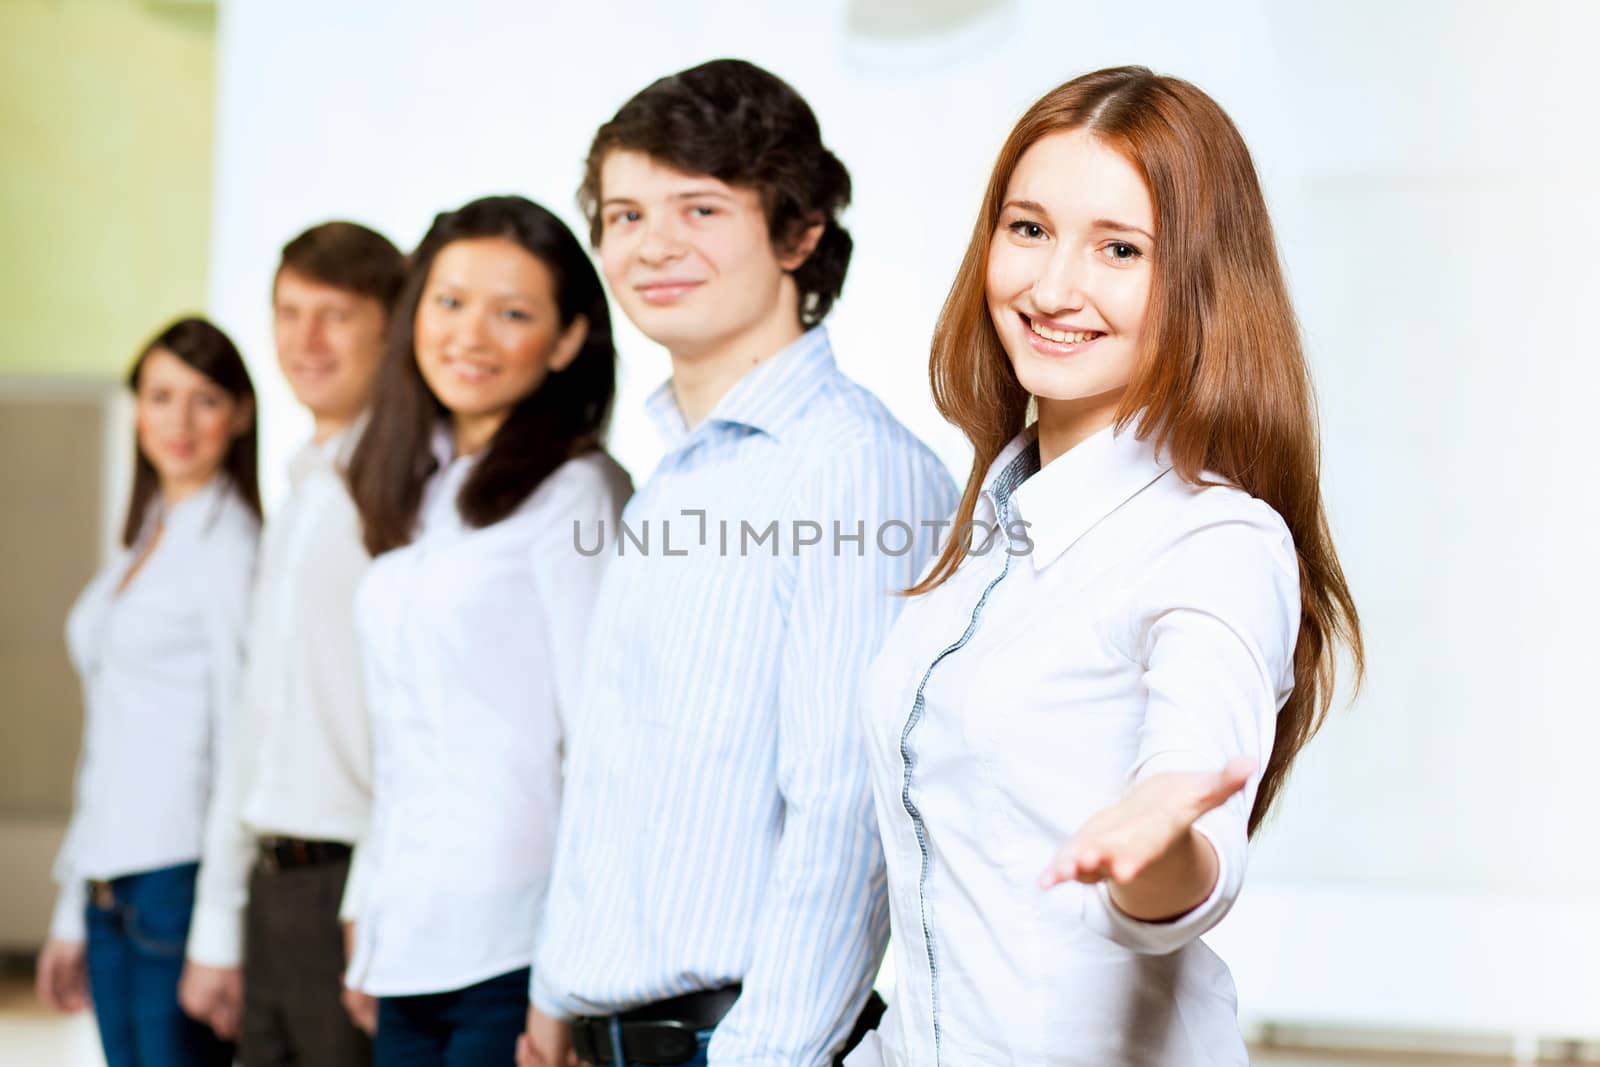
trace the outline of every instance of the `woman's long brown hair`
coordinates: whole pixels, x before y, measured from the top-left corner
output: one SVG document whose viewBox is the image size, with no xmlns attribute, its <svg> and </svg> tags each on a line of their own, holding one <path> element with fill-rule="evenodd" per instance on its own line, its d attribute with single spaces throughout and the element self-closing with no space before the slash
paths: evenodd
<svg viewBox="0 0 1600 1067">
<path fill-rule="evenodd" d="M 1311 379 L 1277 255 L 1274 234 L 1251 157 L 1237 129 L 1213 99 L 1187 82 L 1133 66 L 1085 74 L 1051 91 L 1025 113 L 999 152 L 969 245 L 936 326 L 930 363 L 933 394 L 940 412 L 967 434 L 976 454 L 953 528 L 970 522 L 987 471 L 1007 443 L 1024 429 L 1030 396 L 1017 380 L 987 310 L 985 287 L 989 246 L 1012 173 L 1026 149 L 1048 134 L 1081 128 L 1122 154 L 1141 172 L 1154 201 L 1159 248 L 1140 358 L 1115 419 L 1119 431 L 1137 418 L 1136 433 L 1166 453 L 1179 475 L 1194 484 L 1213 474 L 1270 505 L 1287 523 L 1298 555 L 1302 609 L 1293 662 L 1295 687 L 1278 716 L 1274 747 L 1265 767 L 1248 827 L 1253 834 L 1277 797 L 1296 755 L 1320 727 L 1332 702 L 1340 643 L 1349 650 L 1358 686 L 1365 666 L 1358 614 L 1332 542 L 1321 497 L 1319 437 Z M 912 595 L 931 591 L 955 573 L 963 554 L 954 537 Z"/>
</svg>

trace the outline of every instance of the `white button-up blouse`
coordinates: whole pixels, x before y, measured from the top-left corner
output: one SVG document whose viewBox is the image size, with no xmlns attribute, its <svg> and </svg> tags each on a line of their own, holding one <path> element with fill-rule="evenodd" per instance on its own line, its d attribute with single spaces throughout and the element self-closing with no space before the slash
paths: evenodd
<svg viewBox="0 0 1600 1067">
<path fill-rule="evenodd" d="M 1292 658 L 1300 611 L 1297 560 L 1288 530 L 1272 508 L 1232 487 L 1187 484 L 1133 431 L 1104 430 L 1041 469 L 1032 427 L 1003 450 L 988 474 L 976 519 L 999 528 L 939 589 L 909 601 L 869 674 L 865 704 L 878 818 L 887 856 L 897 989 L 888 1017 L 851 1065 L 881 1061 L 899 1067 L 1246 1064 L 1230 972 L 1198 938 L 1222 918 L 1240 890 L 1246 861 L 1247 820 L 1260 778 L 1196 824 L 1217 850 L 1221 873 L 1211 897 L 1175 922 L 1133 920 L 1115 908 L 1105 887 L 1070 883 L 1042 891 L 1037 880 L 1055 851 L 1089 816 L 1121 799 L 1133 781 L 1168 771 L 1215 771 L 1240 754 L 1263 766 L 1272 748 L 1276 715 L 1292 689 Z"/>
<path fill-rule="evenodd" d="M 456 497 L 476 460 L 472 455 L 448 462 L 426 486 L 416 540 L 375 559 L 356 592 L 356 624 L 366 676 L 373 751 L 374 794 L 370 830 L 358 849 L 344 910 L 356 923 L 355 950 L 345 979 L 353 988 L 384 997 L 456 990 L 530 965 L 551 866 L 561 789 L 563 742 L 596 591 L 610 552 L 580 553 L 574 523 L 587 550 L 601 524 L 610 537 L 631 488 L 626 473 L 602 452 L 570 460 L 549 475 L 511 517 L 479 530 L 463 523 Z"/>
<path fill-rule="evenodd" d="M 199 860 L 213 777 L 240 674 L 259 527 L 257 517 L 221 475 L 162 514 L 159 496 L 151 505 L 141 536 L 132 548 L 122 549 L 91 581 L 70 611 L 66 630 L 69 654 L 83 684 L 85 718 L 73 814 L 54 869 L 60 888 L 50 935 L 72 941 L 84 938 L 86 881 L 140 873 Z M 117 589 L 159 528 L 159 538 L 125 588 Z"/>
</svg>

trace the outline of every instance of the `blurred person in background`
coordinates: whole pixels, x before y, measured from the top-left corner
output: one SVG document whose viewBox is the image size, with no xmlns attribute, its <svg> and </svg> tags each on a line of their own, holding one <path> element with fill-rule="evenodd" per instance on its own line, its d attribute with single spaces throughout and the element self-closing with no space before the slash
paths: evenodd
<svg viewBox="0 0 1600 1067">
<path fill-rule="evenodd" d="M 227 736 L 244 651 L 246 622 L 260 524 L 255 394 L 243 360 L 230 339 L 205 319 L 187 318 L 170 325 L 141 351 L 127 379 L 136 403 L 136 467 L 120 551 L 92 580 L 69 613 L 66 639 L 85 694 L 85 725 L 72 815 L 55 871 L 60 890 L 48 940 L 37 961 L 37 991 L 49 1007 L 72 1012 L 92 1003 L 109 1067 L 175 1067 L 230 1064 L 232 1048 L 179 1009 L 178 986 L 186 938 L 191 930 L 206 814 Z"/>
<path fill-rule="evenodd" d="M 1243 884 L 1248 842 L 1328 708 L 1341 645 L 1361 664 L 1359 623 L 1322 510 L 1313 391 L 1250 152 L 1221 107 L 1191 84 L 1135 67 L 1089 73 L 1050 92 L 1023 116 L 1002 148 L 962 264 L 934 334 L 931 368 L 939 410 L 968 434 L 976 454 L 955 528 L 1025 526 L 1031 545 L 1020 553 L 999 536 L 974 554 L 953 540 L 918 586 L 868 675 L 865 704 L 878 817 L 888 862 L 897 994 L 880 1028 L 849 1061 L 852 1067 L 1003 1064 L 1166 1067 L 1247 1064 L 1229 968 L 1198 939 L 1228 912 Z"/>
<path fill-rule="evenodd" d="M 371 1043 L 342 1004 L 346 943 L 337 914 L 355 844 L 367 828 L 371 785 L 367 717 L 353 617 L 354 590 L 369 561 L 343 474 L 369 406 L 390 312 L 404 278 L 404 257 L 384 236 L 356 223 L 337 221 L 311 227 L 284 246 L 271 293 L 278 363 L 297 399 L 312 416 L 313 433 L 290 463 L 290 493 L 264 531 L 245 673 L 208 827 L 196 912 L 180 994 L 185 1009 L 227 1038 L 239 1037 L 241 1058 L 247 1066 L 365 1064 Z M 373 1005 L 355 993 L 347 996 L 352 1014 L 370 1030 Z"/>
<path fill-rule="evenodd" d="M 579 240 L 551 213 L 522 197 L 484 198 L 438 216 L 415 253 L 383 367 L 374 412 L 351 461 L 350 481 L 373 562 L 357 593 L 357 618 L 374 738 L 374 811 L 346 899 L 356 927 L 348 984 L 379 999 L 374 1060 L 384 1067 L 452 1067 L 511 1062 L 528 1003 L 529 967 L 546 891 L 562 790 L 562 759 L 592 606 L 608 554 L 579 552 L 575 531 L 613 530 L 631 485 L 602 447 L 615 389 L 615 357 L 607 302 L 598 276 Z"/>
<path fill-rule="evenodd" d="M 556 866 L 540 944 L 522 1063 L 565 1067 L 569 1043 L 585 1063 L 814 1063 L 831 1061 L 863 1017 L 887 933 L 882 867 L 857 712 L 858 681 L 932 547 L 924 524 L 951 514 L 955 493 L 946 469 L 874 396 L 839 372 L 824 321 L 844 283 L 853 241 L 838 219 L 850 199 L 850 174 L 827 147 L 807 101 L 774 74 L 738 60 L 717 60 L 657 81 L 628 101 L 594 136 L 580 195 L 612 294 L 641 332 L 669 350 L 672 375 L 648 403 L 667 444 L 666 456 L 624 514 L 628 531 L 656 531 L 655 553 L 622 547 L 602 585 L 568 772 Z M 753 544 L 745 531 L 769 532 L 771 546 Z"/>
</svg>

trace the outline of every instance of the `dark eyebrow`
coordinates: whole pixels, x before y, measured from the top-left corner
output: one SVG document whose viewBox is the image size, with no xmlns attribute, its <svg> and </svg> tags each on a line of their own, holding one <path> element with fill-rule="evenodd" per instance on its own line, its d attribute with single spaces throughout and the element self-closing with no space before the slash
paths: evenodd
<svg viewBox="0 0 1600 1067">
<path fill-rule="evenodd" d="M 731 201 L 733 197 L 715 188 L 696 188 L 674 194 L 673 199 L 680 201 L 684 200 L 706 198 L 714 198 Z"/>
<path fill-rule="evenodd" d="M 471 293 L 486 293 L 490 299 L 505 300 L 515 300 L 531 303 L 537 303 L 535 295 L 527 290 L 511 288 L 492 289 L 488 288 L 474 288 L 455 279 L 447 277 L 442 277 L 430 283 L 432 288 L 445 290 L 464 291 Z"/>
<path fill-rule="evenodd" d="M 713 188 L 696 188 L 672 194 L 670 199 L 677 201 L 711 198 L 732 202 L 734 198 L 723 191 Z M 600 207 L 602 211 L 610 208 L 622 206 L 637 207 L 639 202 L 631 198 L 621 197 L 612 197 L 602 201 Z"/>
</svg>

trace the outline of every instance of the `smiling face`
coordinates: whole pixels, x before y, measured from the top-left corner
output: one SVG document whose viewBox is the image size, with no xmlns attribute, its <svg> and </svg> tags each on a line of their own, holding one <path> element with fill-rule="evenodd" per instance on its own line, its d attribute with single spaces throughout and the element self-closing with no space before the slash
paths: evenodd
<svg viewBox="0 0 1600 1067">
<path fill-rule="evenodd" d="M 994 326 L 1020 383 L 1038 400 L 1041 429 L 1071 414 L 1091 414 L 1101 425 L 1083 428 L 1089 432 L 1108 424 L 1136 365 L 1140 337 L 1151 290 L 1156 227 L 1153 202 L 1141 175 L 1125 157 L 1081 129 L 1047 135 L 1025 150 L 1008 183 L 1000 216 L 990 241 L 986 282 L 987 304 Z"/>
<path fill-rule="evenodd" d="M 742 347 L 744 339 L 772 334 L 798 334 L 798 293 L 791 273 L 805 260 L 811 246 L 803 242 L 794 252 L 781 256 L 775 251 L 759 194 L 754 189 L 730 185 L 709 176 L 685 174 L 638 151 L 618 149 L 608 153 L 600 169 L 600 256 L 606 281 L 626 314 L 643 333 L 681 357 Z"/>
<path fill-rule="evenodd" d="M 226 389 L 165 348 L 156 347 L 140 363 L 135 389 L 136 436 L 139 448 L 155 470 L 164 493 L 171 498 L 199 487 L 212 477 L 224 461 L 235 438 L 251 427 L 252 411 L 249 402 L 236 400 Z"/>
<path fill-rule="evenodd" d="M 386 314 L 379 300 L 312 280 L 286 268 L 278 275 L 273 296 L 276 347 L 280 366 L 297 399 L 311 411 L 319 426 L 334 429 L 354 419 L 367 405 L 383 350 Z"/>
<path fill-rule="evenodd" d="M 414 346 L 418 368 L 430 390 L 453 416 L 459 453 L 473 452 L 485 444 L 519 402 L 539 388 L 548 374 L 563 370 L 579 352 L 588 327 L 581 315 L 563 328 L 552 272 L 540 259 L 509 238 L 490 237 L 453 241 L 437 253 L 419 299 L 414 322 Z"/>
</svg>

